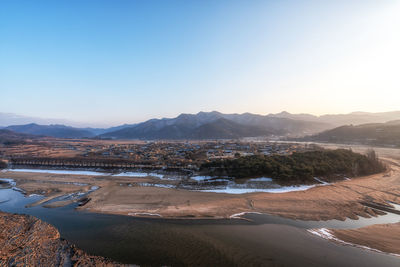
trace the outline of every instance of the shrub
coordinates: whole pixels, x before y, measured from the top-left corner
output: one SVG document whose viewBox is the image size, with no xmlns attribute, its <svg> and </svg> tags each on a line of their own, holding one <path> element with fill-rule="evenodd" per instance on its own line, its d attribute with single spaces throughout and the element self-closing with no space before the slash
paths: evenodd
<svg viewBox="0 0 400 267">
<path fill-rule="evenodd" d="M 4 161 L 0 160 L 0 169 L 8 168 L 7 167 L 7 163 Z"/>
</svg>

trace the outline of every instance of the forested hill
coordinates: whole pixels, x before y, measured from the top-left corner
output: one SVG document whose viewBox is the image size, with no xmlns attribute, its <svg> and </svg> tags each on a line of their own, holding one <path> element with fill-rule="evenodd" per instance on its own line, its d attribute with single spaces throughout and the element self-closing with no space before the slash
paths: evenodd
<svg viewBox="0 0 400 267">
<path fill-rule="evenodd" d="M 39 136 L 31 135 L 13 132 L 13 131 L 2 129 L 0 129 L 0 144 L 10 145 L 11 144 L 19 144 L 24 143 L 28 140 L 37 139 L 41 137 Z"/>
<path fill-rule="evenodd" d="M 292 182 L 296 181 L 301 182 L 311 183 L 315 182 L 314 177 L 324 178 L 328 181 L 342 179 L 345 177 L 354 177 L 368 175 L 384 171 L 385 167 L 376 156 L 373 150 L 369 151 L 367 155 L 355 153 L 350 150 L 340 149 L 335 150 L 323 150 L 303 152 L 297 152 L 287 156 L 277 155 L 267 156 L 261 155 L 249 156 L 232 159 L 217 160 L 203 164 L 200 169 L 204 173 L 214 176 L 226 176 L 238 178 L 245 178 L 265 176 L 270 177 L 282 182 Z"/>
<path fill-rule="evenodd" d="M 351 125 L 343 126 L 328 130 L 318 134 L 299 139 L 299 140 L 306 141 L 328 142 L 337 143 L 358 143 L 363 144 L 374 145 L 391 146 L 400 147 L 400 120 L 384 123 L 364 124 L 355 126 Z"/>
</svg>

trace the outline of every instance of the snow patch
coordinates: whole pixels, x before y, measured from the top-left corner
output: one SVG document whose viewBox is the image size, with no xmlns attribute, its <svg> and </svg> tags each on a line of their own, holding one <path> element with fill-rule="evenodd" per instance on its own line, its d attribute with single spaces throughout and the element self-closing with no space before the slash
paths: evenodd
<svg viewBox="0 0 400 267">
<path fill-rule="evenodd" d="M 275 188 L 234 188 L 228 187 L 224 189 L 212 189 L 200 190 L 196 190 L 194 191 L 207 192 L 222 193 L 233 194 L 237 194 L 254 193 L 258 192 L 275 193 L 282 193 L 298 191 L 303 191 L 307 190 L 316 186 L 317 185 L 303 185 L 301 186 L 290 186 Z"/>
<path fill-rule="evenodd" d="M 196 181 L 199 182 L 207 180 L 214 178 L 210 176 L 193 176 L 189 178 L 191 178 L 191 179 Z"/>
<path fill-rule="evenodd" d="M 155 213 L 148 213 L 144 212 L 140 213 L 141 212 L 137 212 L 133 213 L 128 213 L 128 215 L 133 216 L 152 216 L 163 217 L 159 214 Z"/>
<path fill-rule="evenodd" d="M 0 178 L 0 181 L 6 182 L 12 186 L 16 186 L 16 183 L 13 179 L 9 178 Z"/>
<path fill-rule="evenodd" d="M 38 194 L 32 194 L 28 195 L 28 197 L 42 197 L 42 195 Z"/>
<path fill-rule="evenodd" d="M 84 183 L 72 182 L 71 184 L 78 186 L 86 186 L 90 184 Z"/>
<path fill-rule="evenodd" d="M 236 213 L 231 215 L 230 217 L 229 215 L 229 218 L 233 219 L 235 218 L 239 218 L 240 220 L 241 216 L 242 216 L 246 214 L 263 214 L 259 212 L 239 212 L 241 213 Z"/>
<path fill-rule="evenodd" d="M 227 179 L 214 179 L 210 180 L 205 181 L 211 183 L 216 182 L 231 182 L 231 180 Z"/>
<path fill-rule="evenodd" d="M 387 202 L 394 207 L 394 210 L 400 211 L 400 205 L 396 203 L 389 201 Z"/>
<path fill-rule="evenodd" d="M 113 176 L 132 177 L 149 177 L 147 176 L 155 177 L 161 179 L 165 176 L 163 174 L 142 172 L 122 172 L 118 174 L 114 174 Z"/>
<path fill-rule="evenodd" d="M 146 187 L 152 187 L 167 188 L 175 188 L 175 185 L 165 184 L 160 184 L 144 183 L 138 183 L 139 186 Z"/>
<path fill-rule="evenodd" d="M 90 190 L 88 191 L 91 192 L 92 192 L 99 189 L 99 186 L 91 186 Z"/>
<path fill-rule="evenodd" d="M 14 172 L 20 172 L 39 173 L 58 174 L 78 175 L 84 175 L 99 176 L 108 175 L 110 174 L 94 171 L 89 171 L 69 170 L 56 170 L 36 169 L 7 169 L 7 171 Z"/>
<path fill-rule="evenodd" d="M 262 177 L 258 178 L 253 178 L 248 180 L 248 182 L 272 182 L 273 179 L 271 178 L 265 177 Z"/>
<path fill-rule="evenodd" d="M 329 185 L 330 183 L 324 181 L 316 177 L 314 177 L 314 181 L 315 180 L 324 185 Z"/>
</svg>

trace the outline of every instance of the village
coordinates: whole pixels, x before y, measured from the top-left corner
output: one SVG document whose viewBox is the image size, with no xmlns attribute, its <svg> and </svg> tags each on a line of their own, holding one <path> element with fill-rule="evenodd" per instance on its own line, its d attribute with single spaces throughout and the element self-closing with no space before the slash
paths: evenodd
<svg viewBox="0 0 400 267">
<path fill-rule="evenodd" d="M 94 161 L 98 160 L 102 162 L 109 160 L 116 162 L 126 162 L 150 166 L 159 166 L 181 168 L 194 168 L 205 162 L 217 159 L 224 159 L 235 158 L 243 156 L 260 155 L 289 155 L 295 152 L 311 150 L 316 148 L 311 145 L 292 143 L 281 143 L 269 141 L 258 142 L 250 141 L 231 140 L 205 141 L 119 141 L 97 140 L 45 139 L 36 142 L 20 144 L 4 145 L 0 147 L 0 157 L 7 160 L 24 158 L 35 159 L 47 158 L 54 159 L 70 159 L 86 161 Z"/>
</svg>

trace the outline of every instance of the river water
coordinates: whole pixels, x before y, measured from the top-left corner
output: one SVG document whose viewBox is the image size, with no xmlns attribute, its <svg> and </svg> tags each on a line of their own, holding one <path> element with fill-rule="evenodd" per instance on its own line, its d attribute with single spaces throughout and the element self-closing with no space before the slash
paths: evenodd
<svg viewBox="0 0 400 267">
<path fill-rule="evenodd" d="M 306 229 L 327 227 L 336 228 L 353 228 L 378 223 L 399 222 L 400 215 L 390 214 L 376 218 L 355 220 L 318 222 L 309 222 L 293 220 L 262 214 L 248 214 L 244 216 L 252 221 L 235 219 L 217 220 L 174 220 L 137 218 L 125 216 L 98 214 L 75 211 L 75 204 L 60 208 L 48 209 L 41 206 L 26 208 L 26 205 L 43 198 L 39 196 L 25 197 L 22 193 L 4 185 L 0 191 L 0 210 L 13 213 L 20 213 L 33 215 L 55 226 L 60 232 L 62 237 L 68 240 L 89 253 L 104 256 L 123 263 L 139 264 L 145 266 L 158 266 L 162 265 L 177 266 L 359 266 L 400 266 L 400 258 L 393 256 L 334 243 L 310 234 Z"/>
</svg>

